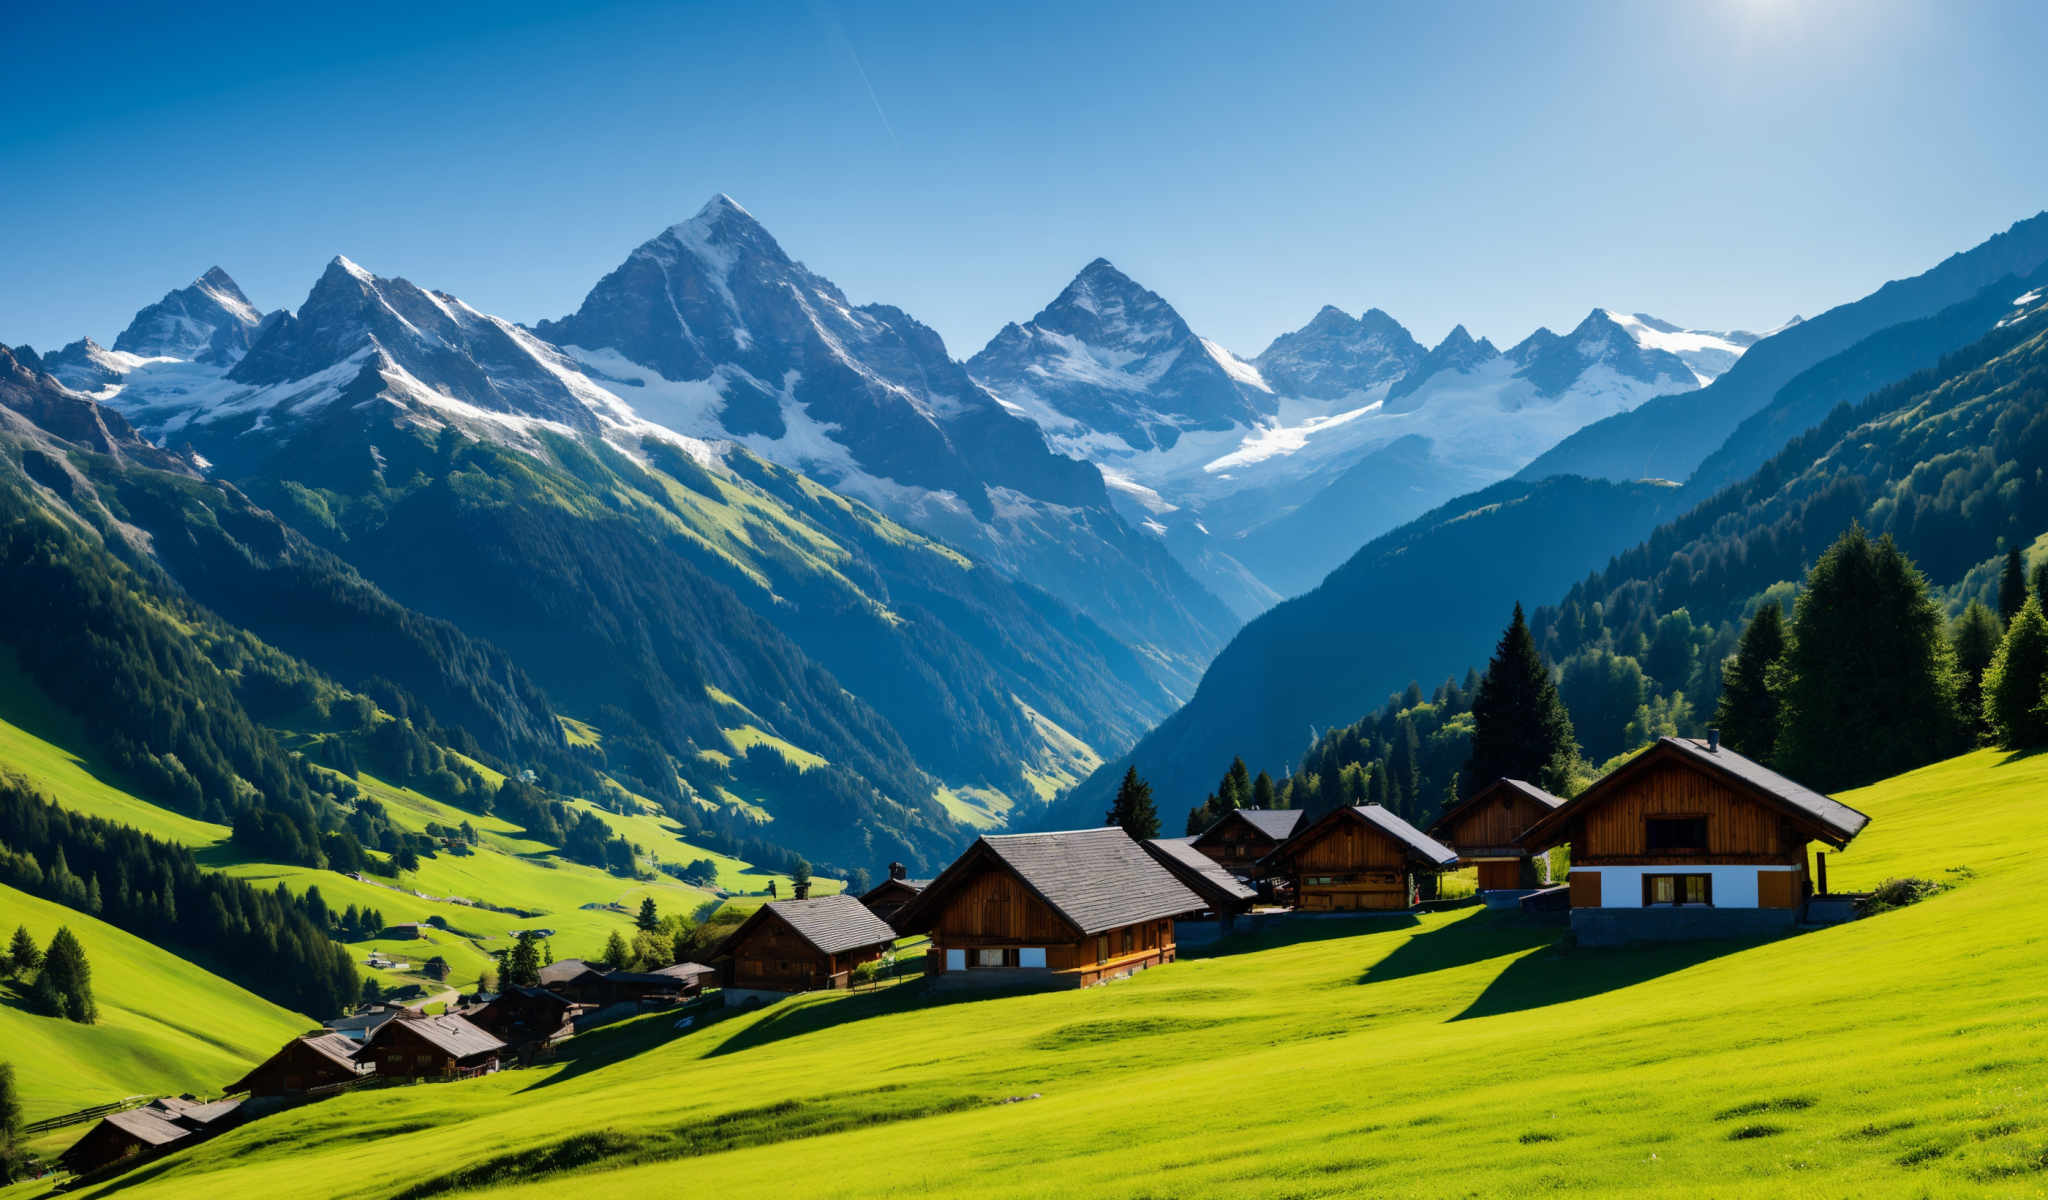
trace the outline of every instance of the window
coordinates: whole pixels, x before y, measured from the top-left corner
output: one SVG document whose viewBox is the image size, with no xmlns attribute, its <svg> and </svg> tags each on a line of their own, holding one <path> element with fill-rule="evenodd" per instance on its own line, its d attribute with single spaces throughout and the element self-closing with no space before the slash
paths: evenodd
<svg viewBox="0 0 2048 1200">
<path fill-rule="evenodd" d="M 1047 967 L 1046 949 L 1041 947 L 1024 947 L 1019 950 L 1019 966 L 1023 968 L 1038 969 L 1043 969 Z"/>
<path fill-rule="evenodd" d="M 1656 874 L 1643 876 L 1643 902 L 1644 906 L 1669 905 L 1710 905 L 1712 901 L 1711 876 L 1703 874 Z"/>
<path fill-rule="evenodd" d="M 1134 948 L 1133 930 L 1127 926 L 1122 933 L 1122 952 L 1128 954 L 1132 952 Z"/>
<path fill-rule="evenodd" d="M 1110 939 L 1106 934 L 1098 936 L 1097 942 L 1098 962 L 1106 962 L 1110 953 Z"/>
<path fill-rule="evenodd" d="M 978 968 L 999 968 L 1005 966 L 1005 952 L 1000 948 L 980 948 L 975 951 L 975 960 L 974 965 Z"/>
<path fill-rule="evenodd" d="M 950 971 L 962 971 L 966 969 L 966 953 L 964 949 L 946 949 L 945 954 L 945 970 Z"/>
<path fill-rule="evenodd" d="M 1708 847 L 1707 817 L 1701 816 L 1661 816 L 1646 818 L 1646 846 L 1649 851 L 1705 851 Z"/>
</svg>

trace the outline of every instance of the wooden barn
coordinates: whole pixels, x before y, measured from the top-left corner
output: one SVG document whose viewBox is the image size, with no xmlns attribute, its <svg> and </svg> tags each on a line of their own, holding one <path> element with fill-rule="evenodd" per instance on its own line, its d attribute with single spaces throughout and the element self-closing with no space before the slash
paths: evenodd
<svg viewBox="0 0 2048 1200">
<path fill-rule="evenodd" d="M 253 1096 L 267 1097 L 301 1095 L 314 1090 L 348 1084 L 372 1073 L 372 1068 L 354 1057 L 363 1044 L 340 1032 L 327 1032 L 295 1038 L 277 1052 L 226 1088 L 228 1092 L 246 1092 Z"/>
<path fill-rule="evenodd" d="M 573 1032 L 573 1020 L 587 1007 L 545 988 L 512 986 L 479 1008 L 464 1014 L 465 1019 L 509 1047 L 526 1048 L 549 1045 Z"/>
<path fill-rule="evenodd" d="M 1428 834 L 1456 851 L 1460 865 L 1475 866 L 1479 891 L 1537 889 L 1543 883 L 1532 851 L 1520 844 L 1521 835 L 1565 802 L 1533 784 L 1514 779 L 1500 779 L 1479 789 L 1444 811 Z"/>
<path fill-rule="evenodd" d="M 140 1107 L 107 1115 L 58 1156 L 59 1165 L 77 1176 L 102 1171 L 121 1163 L 138 1164 L 204 1140 L 240 1123 L 242 1116 L 238 1099 L 203 1103 L 168 1096 Z"/>
<path fill-rule="evenodd" d="M 379 1076 L 409 1078 L 463 1078 L 495 1071 L 505 1046 L 501 1040 L 459 1015 L 424 1016 L 402 1016 L 379 1027 L 357 1054 L 358 1061 L 371 1063 Z"/>
<path fill-rule="evenodd" d="M 1123 976 L 1175 959 L 1174 918 L 1202 912 L 1208 905 L 1123 830 L 1114 826 L 1066 832 L 982 836 L 897 915 L 905 931 L 931 934 L 926 973 L 951 985 L 1080 987 Z"/>
<path fill-rule="evenodd" d="M 713 957 L 728 961 L 728 1003 L 736 1003 L 754 998 L 753 993 L 785 993 L 844 988 L 850 985 L 852 971 L 861 964 L 878 960 L 894 941 L 897 932 L 853 896 L 842 893 L 828 896 L 766 903 L 747 917 L 723 942 Z"/>
<path fill-rule="evenodd" d="M 1305 814 L 1298 810 L 1272 810 L 1245 808 L 1228 812 L 1192 840 L 1192 845 L 1197 851 L 1216 861 L 1233 874 L 1243 878 L 1252 876 L 1258 863 L 1300 829 Z"/>
<path fill-rule="evenodd" d="M 1811 892 L 1807 854 L 1810 841 L 1841 849 L 1869 822 L 1866 815 L 1803 786 L 1722 746 L 1712 733 L 1707 739 L 1665 737 L 1526 830 L 1520 842 L 1530 848 L 1569 841 L 1572 852 L 1570 887 L 1573 926 L 1583 944 L 1610 944 L 1622 941 L 1723 936 L 1790 926 Z"/>
<path fill-rule="evenodd" d="M 896 914 L 930 884 L 930 879 L 910 879 L 902 863 L 890 863 L 890 876 L 860 896 L 860 901 L 884 921 L 892 923 Z"/>
<path fill-rule="evenodd" d="M 1212 915 L 1227 929 L 1234 917 L 1248 910 L 1256 899 L 1257 893 L 1225 869 L 1220 863 L 1196 850 L 1192 844 L 1194 839 L 1185 837 L 1153 839 L 1140 843 L 1157 862 L 1204 902 L 1206 913 Z"/>
<path fill-rule="evenodd" d="M 1336 808 L 1304 826 L 1262 861 L 1263 870 L 1286 874 L 1293 881 L 1297 909 L 1305 911 L 1397 910 L 1412 907 L 1424 887 L 1423 878 L 1456 866 L 1457 854 L 1381 805 Z"/>
</svg>

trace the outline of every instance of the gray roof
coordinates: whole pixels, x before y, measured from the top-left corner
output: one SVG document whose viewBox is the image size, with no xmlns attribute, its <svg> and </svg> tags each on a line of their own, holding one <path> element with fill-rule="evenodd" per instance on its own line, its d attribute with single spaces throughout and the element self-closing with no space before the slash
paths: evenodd
<svg viewBox="0 0 2048 1200">
<path fill-rule="evenodd" d="M 173 1123 L 163 1110 L 149 1106 L 110 1114 L 104 1118 L 104 1122 L 149 1145 L 163 1145 L 188 1136 L 191 1130 Z"/>
<path fill-rule="evenodd" d="M 308 1035 L 298 1039 L 311 1049 L 338 1064 L 354 1070 L 360 1070 L 363 1065 L 356 1062 L 353 1056 L 361 1049 L 361 1043 L 340 1033 L 325 1033 L 318 1035 Z"/>
<path fill-rule="evenodd" d="M 1165 869 L 1121 827 L 1110 826 L 1072 831 L 982 836 L 977 843 L 1005 863 L 1021 880 L 1084 935 L 1089 935 L 1136 923 L 1199 911 L 1209 905 Z M 951 867 L 918 900 L 923 904 L 954 871 Z"/>
<path fill-rule="evenodd" d="M 797 900 L 772 901 L 762 907 L 781 919 L 822 953 L 831 954 L 893 942 L 897 936 L 895 931 L 852 895 L 839 893 L 833 895 Z"/>
<path fill-rule="evenodd" d="M 1301 809 L 1274 809 L 1242 808 L 1223 815 L 1211 828 L 1215 828 L 1235 816 L 1248 822 L 1274 841 L 1284 841 L 1300 827 L 1305 814 Z"/>
<path fill-rule="evenodd" d="M 1732 777 L 1806 815 L 1845 841 L 1855 836 L 1870 821 L 1867 815 L 1791 780 L 1725 747 L 1710 750 L 1704 739 L 1665 737 L 1660 742 L 1681 752 L 1690 760 Z"/>
<path fill-rule="evenodd" d="M 715 968 L 693 962 L 683 962 L 660 968 L 651 974 L 683 979 L 687 979 L 698 976 L 716 974 Z"/>
<path fill-rule="evenodd" d="M 1417 854 L 1445 866 L 1454 865 L 1458 857 L 1455 851 L 1424 833 L 1390 810 L 1380 805 L 1363 805 L 1354 807 L 1352 811 L 1407 845 Z"/>
<path fill-rule="evenodd" d="M 539 981 L 542 986 L 562 983 L 579 976 L 589 970 L 603 970 L 581 959 L 570 958 L 555 961 L 539 969 Z"/>
<path fill-rule="evenodd" d="M 459 1015 L 402 1017 L 378 1030 L 371 1040 L 372 1044 L 385 1037 L 393 1027 L 404 1026 L 432 1045 L 458 1058 L 503 1050 L 505 1044 L 494 1036 Z"/>
<path fill-rule="evenodd" d="M 1233 903 L 1249 903 L 1258 894 L 1226 870 L 1217 862 L 1193 847 L 1193 837 L 1152 839 L 1143 844 L 1157 860 L 1185 884 L 1210 901 L 1209 907 Z"/>
</svg>

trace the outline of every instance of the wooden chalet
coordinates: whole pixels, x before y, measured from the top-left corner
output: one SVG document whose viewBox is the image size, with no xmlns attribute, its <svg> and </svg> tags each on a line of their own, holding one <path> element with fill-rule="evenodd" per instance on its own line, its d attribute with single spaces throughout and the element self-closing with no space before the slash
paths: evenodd
<svg viewBox="0 0 2048 1200">
<path fill-rule="evenodd" d="M 358 1061 L 371 1063 L 379 1076 L 407 1078 L 463 1078 L 495 1071 L 506 1043 L 459 1015 L 401 1016 L 380 1027 L 356 1054 Z"/>
<path fill-rule="evenodd" d="M 1400 910 L 1410 908 L 1422 894 L 1424 878 L 1455 866 L 1458 855 L 1382 805 L 1339 807 L 1308 823 L 1262 861 L 1261 870 L 1285 874 L 1293 881 L 1297 909 L 1304 911 Z"/>
<path fill-rule="evenodd" d="M 895 915 L 929 885 L 930 879 L 910 879 L 902 863 L 890 863 L 890 876 L 860 896 L 860 901 L 885 922 L 892 922 Z"/>
<path fill-rule="evenodd" d="M 364 1007 L 353 1014 L 329 1019 L 322 1024 L 326 1031 L 344 1036 L 361 1045 L 382 1025 L 399 1016 L 417 1015 L 419 1010 L 398 1004 L 380 1003 Z"/>
<path fill-rule="evenodd" d="M 926 973 L 953 985 L 1084 987 L 1174 960 L 1174 918 L 1202 912 L 1208 904 L 1123 830 L 1115 826 L 1064 832 L 982 836 L 897 916 L 903 930 L 931 934 Z"/>
<path fill-rule="evenodd" d="M 728 961 L 727 976 L 730 1002 L 751 999 L 750 993 L 786 993 L 848 987 L 853 968 L 879 959 L 898 934 L 855 897 L 842 893 L 828 896 L 770 902 L 755 910 L 721 944 L 714 957 Z"/>
<path fill-rule="evenodd" d="M 650 974 L 674 980 L 681 996 L 687 997 L 699 994 L 704 987 L 715 981 L 718 973 L 714 967 L 696 962 L 682 962 L 657 969 Z"/>
<path fill-rule="evenodd" d="M 637 972 L 617 970 L 578 959 L 566 959 L 542 967 L 538 985 L 575 1003 L 598 1009 L 622 1003 L 655 1004 L 672 1002 L 701 989 L 702 979 L 690 971 L 667 968 L 654 972 Z M 705 973 L 711 969 L 695 964 L 684 964 Z"/>
<path fill-rule="evenodd" d="M 1151 839 L 1140 843 L 1156 861 L 1203 901 L 1207 912 L 1227 927 L 1234 917 L 1248 910 L 1257 897 L 1257 893 L 1230 873 L 1218 862 L 1194 849 L 1192 837 Z"/>
<path fill-rule="evenodd" d="M 58 1156 L 58 1165 L 77 1176 L 102 1172 L 121 1163 L 137 1164 L 208 1138 L 240 1123 L 240 1100 L 227 1100 L 204 1104 L 168 1096 L 140 1107 L 107 1115 Z"/>
<path fill-rule="evenodd" d="M 1718 936 L 1789 925 L 1812 892 L 1806 855 L 1810 841 L 1841 849 L 1869 822 L 1865 814 L 1809 789 L 1723 746 L 1712 732 L 1707 739 L 1664 737 L 1523 832 L 1520 842 L 1530 848 L 1569 841 L 1572 852 L 1570 891 L 1573 925 L 1582 943 L 1598 944 L 1629 940 Z"/>
<path fill-rule="evenodd" d="M 523 1049 L 549 1045 L 573 1033 L 575 1017 L 586 1011 L 587 1007 L 541 987 L 511 986 L 482 1006 L 463 1015 L 471 1023 L 509 1047 Z"/>
<path fill-rule="evenodd" d="M 270 1057 L 226 1088 L 227 1092 L 244 1092 L 261 1097 L 291 1096 L 349 1085 L 373 1073 L 371 1065 L 355 1060 L 363 1044 L 342 1033 L 325 1032 L 295 1038 Z"/>
<path fill-rule="evenodd" d="M 1305 814 L 1299 810 L 1274 810 L 1242 808 L 1227 813 L 1194 838 L 1192 844 L 1197 851 L 1215 860 L 1232 873 L 1241 877 L 1252 876 L 1258 863 L 1300 829 Z"/>
<path fill-rule="evenodd" d="M 1471 795 L 1447 808 L 1428 833 L 1457 852 L 1459 865 L 1475 866 L 1479 891 L 1534 889 L 1542 885 L 1532 851 L 1520 844 L 1521 835 L 1564 803 L 1560 798 L 1526 781 L 1503 778 L 1480 788 Z"/>
</svg>

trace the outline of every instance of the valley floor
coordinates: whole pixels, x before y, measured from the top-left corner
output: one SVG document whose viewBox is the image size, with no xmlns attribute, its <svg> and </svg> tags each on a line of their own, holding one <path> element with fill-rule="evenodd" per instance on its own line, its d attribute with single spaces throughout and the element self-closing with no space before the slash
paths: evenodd
<svg viewBox="0 0 2048 1200">
<path fill-rule="evenodd" d="M 1468 1196 L 1566 1194 L 2037 1195 L 2048 1185 L 2048 999 L 2041 955 L 2048 908 L 2033 865 L 2048 835 L 2048 756 L 2014 760 L 1987 750 L 1846 795 L 1874 824 L 1832 867 L 1836 887 L 1860 887 L 1897 873 L 1961 879 L 1958 886 L 1921 904 L 1845 926 L 1768 942 L 1602 952 L 1557 949 L 1554 930 L 1470 909 L 1399 919 L 1298 921 L 1263 945 L 1226 947 L 1123 983 L 1077 993 L 984 999 L 927 993 L 918 982 L 863 995 L 806 997 L 678 1033 L 660 1016 L 571 1043 L 563 1063 L 467 1083 L 361 1092 L 251 1126 L 87 1194 L 224 1199 L 289 1195 L 420 1197 L 477 1189 L 508 1195 L 691 1193 L 718 1196 Z"/>
</svg>

